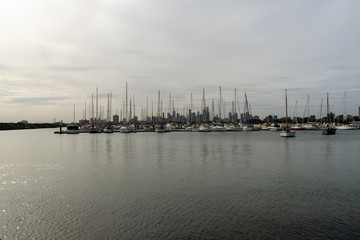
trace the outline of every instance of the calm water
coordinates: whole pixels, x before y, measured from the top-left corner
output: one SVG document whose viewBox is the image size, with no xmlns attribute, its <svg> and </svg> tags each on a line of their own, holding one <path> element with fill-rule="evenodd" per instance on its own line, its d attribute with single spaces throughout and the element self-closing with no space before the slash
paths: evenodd
<svg viewBox="0 0 360 240">
<path fill-rule="evenodd" d="M 53 134 L 54 129 L 39 130 L 6 131 L 0 132 L 0 236 L 1 240 L 26 239 L 321 239 L 360 239 L 360 131 L 338 131 L 336 136 L 324 136 L 319 132 L 298 132 L 296 138 L 290 139 L 281 138 L 277 132 L 178 133 L 97 134 L 61 135 Z"/>
</svg>

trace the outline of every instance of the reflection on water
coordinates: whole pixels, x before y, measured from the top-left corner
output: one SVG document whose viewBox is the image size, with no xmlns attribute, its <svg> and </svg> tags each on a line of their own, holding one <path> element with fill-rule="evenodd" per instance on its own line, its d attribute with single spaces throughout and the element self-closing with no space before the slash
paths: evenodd
<svg viewBox="0 0 360 240">
<path fill-rule="evenodd" d="M 1 155 L 0 162 L 0 236 L 2 240 L 17 239 L 212 239 L 356 239 L 359 233 L 358 226 L 360 219 L 359 160 L 359 132 L 343 133 L 330 138 L 322 136 L 320 132 L 298 132 L 296 138 L 288 139 L 280 138 L 277 132 L 229 133 L 174 133 L 162 134 L 148 133 L 126 134 L 104 134 L 54 135 L 50 130 L 31 130 L 22 132 L 0 132 Z"/>
<path fill-rule="evenodd" d="M 333 152 L 333 148 L 332 143 L 330 139 L 326 139 L 325 143 L 326 143 L 325 149 L 324 152 L 324 157 L 326 161 L 331 161 L 332 159 Z"/>
</svg>

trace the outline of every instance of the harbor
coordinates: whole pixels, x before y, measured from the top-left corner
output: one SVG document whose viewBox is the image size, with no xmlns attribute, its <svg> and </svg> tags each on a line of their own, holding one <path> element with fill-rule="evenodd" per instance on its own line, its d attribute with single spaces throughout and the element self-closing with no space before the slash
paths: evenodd
<svg viewBox="0 0 360 240">
<path fill-rule="evenodd" d="M 146 0 L 126 1 L 81 1 L 7 0 L 0 3 L 0 102 L 0 240 L 243 240 L 360 240 L 360 67 L 359 0 L 333 1 L 289 1 L 279 0 L 265 1 L 239 0 L 221 1 Z"/>
<path fill-rule="evenodd" d="M 334 107 L 330 108 L 329 101 L 329 93 L 327 93 L 326 110 L 324 114 L 323 99 L 321 101 L 318 119 L 315 114 L 310 114 L 310 96 L 308 94 L 303 116 L 299 117 L 297 113 L 297 108 L 298 102 L 296 99 L 293 116 L 288 115 L 288 103 L 286 95 L 286 113 L 285 117 L 278 117 L 278 115 L 271 114 L 262 119 L 258 115 L 253 115 L 247 93 L 244 94 L 244 102 L 240 101 L 236 87 L 231 101 L 224 101 L 221 85 L 219 88 L 219 96 L 216 100 L 217 104 L 215 104 L 215 99 L 211 98 L 211 105 L 207 104 L 208 100 L 206 97 L 205 88 L 202 89 L 202 96 L 201 101 L 196 104 L 193 100 L 192 92 L 189 103 L 185 104 L 181 111 L 175 104 L 170 92 L 168 100 L 168 108 L 164 109 L 160 90 L 158 90 L 157 99 L 157 105 L 151 104 L 151 112 L 149 109 L 148 96 L 146 102 L 146 108 L 142 107 L 140 113 L 142 117 L 138 117 L 136 113 L 135 94 L 129 98 L 128 85 L 126 82 L 125 91 L 125 97 L 123 105 L 119 113 L 119 107 L 113 116 L 113 105 L 112 91 L 102 95 L 107 95 L 107 104 L 102 106 L 99 103 L 99 91 L 96 87 L 96 93 L 91 93 L 91 100 L 89 104 L 85 103 L 83 110 L 83 118 L 76 122 L 76 105 L 73 106 L 73 122 L 69 124 L 65 124 L 61 122 L 57 122 L 60 126 L 60 130 L 55 132 L 56 134 L 71 133 L 69 134 L 86 133 L 110 133 L 119 132 L 124 133 L 147 132 L 209 132 L 214 131 L 218 132 L 235 131 L 261 131 L 268 130 L 272 131 L 293 130 L 323 130 L 330 127 L 341 130 L 355 130 L 359 129 L 360 124 L 359 116 L 354 116 L 347 113 L 346 90 L 344 93 L 342 108 L 343 114 L 335 115 L 334 111 Z M 231 110 L 227 110 L 228 104 L 231 104 Z M 153 108 L 157 108 L 156 112 Z"/>
<path fill-rule="evenodd" d="M 188 124 L 184 125 L 168 124 L 162 125 L 160 124 L 156 125 L 140 124 L 138 125 L 129 125 L 131 126 L 123 125 L 119 125 L 111 127 L 110 129 L 105 127 L 103 128 L 99 127 L 95 129 L 90 127 L 80 127 L 78 126 L 74 129 L 73 125 L 70 125 L 72 129 L 70 132 L 67 128 L 61 127 L 60 126 L 61 130 L 53 132 L 56 134 L 61 134 L 96 133 L 131 133 L 154 132 L 160 132 L 156 130 L 159 129 L 163 126 L 164 130 L 163 132 L 229 132 L 252 131 L 281 131 L 286 128 L 284 124 L 254 124 L 250 130 L 246 124 L 246 126 L 231 124 L 225 124 L 221 125 L 217 124 L 206 124 L 206 131 L 203 124 L 197 125 L 198 124 L 190 125 Z M 325 129 L 327 126 L 327 124 L 308 124 L 302 125 L 298 124 L 294 124 L 289 127 L 289 129 L 299 131 L 319 131 Z M 360 122 L 353 122 L 352 124 L 344 125 L 334 125 L 334 128 L 341 130 L 359 130 Z"/>
</svg>

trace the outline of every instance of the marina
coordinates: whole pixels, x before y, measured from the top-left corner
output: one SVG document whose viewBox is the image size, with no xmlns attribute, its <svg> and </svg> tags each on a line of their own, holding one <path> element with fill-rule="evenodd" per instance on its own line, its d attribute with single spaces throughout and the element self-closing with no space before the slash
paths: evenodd
<svg viewBox="0 0 360 240">
<path fill-rule="evenodd" d="M 360 67 L 359 40 L 360 0 L 334 1 L 286 1 L 282 0 L 264 1 L 170 1 L 166 0 L 108 1 L 79 1 L 7 0 L 0 3 L 0 54 L 0 240 L 228 240 L 324 240 L 360 240 Z"/>
<path fill-rule="evenodd" d="M 182 110 L 175 106 L 170 93 L 169 96 L 169 104 L 167 109 L 163 109 L 163 100 L 159 89 L 157 93 L 157 110 L 154 114 L 154 107 L 151 103 L 151 114 L 148 110 L 148 97 L 147 100 L 146 109 L 142 107 L 140 119 L 136 114 L 135 93 L 132 98 L 128 96 L 128 85 L 126 82 L 125 89 L 125 100 L 119 116 L 118 109 L 116 114 L 112 116 L 113 101 L 112 98 L 112 92 L 107 92 L 107 105 L 102 107 L 99 105 L 99 91 L 96 87 L 95 99 L 93 92 L 91 95 L 91 104 L 85 104 L 83 112 L 83 118 L 76 122 L 76 117 L 75 104 L 73 107 L 73 123 L 66 124 L 61 121 L 56 123 L 60 125 L 60 131 L 55 131 L 56 134 L 71 133 L 113 133 L 156 132 L 160 133 L 189 131 L 200 132 L 251 131 L 269 130 L 274 131 L 286 131 L 287 133 L 282 132 L 280 136 L 295 137 L 295 131 L 310 130 L 323 130 L 330 127 L 334 133 L 336 129 L 343 130 L 358 130 L 360 125 L 359 116 L 353 116 L 349 114 L 336 115 L 330 108 L 329 103 L 329 93 L 327 93 L 327 111 L 324 117 L 322 114 L 322 102 L 318 119 L 314 115 L 310 115 L 310 95 L 308 95 L 303 117 L 297 117 L 296 110 L 298 102 L 296 100 L 293 116 L 289 117 L 287 93 L 285 89 L 285 116 L 280 118 L 276 115 L 269 115 L 262 119 L 258 116 L 252 114 L 247 92 L 244 93 L 244 103 L 241 109 L 237 90 L 235 87 L 233 99 L 231 102 L 231 110 L 226 111 L 226 104 L 223 98 L 221 85 L 219 88 L 219 95 L 217 107 L 213 97 L 211 103 L 211 108 L 206 102 L 205 88 L 202 89 L 202 98 L 201 103 L 196 108 L 194 105 L 192 92 L 191 95 L 190 104 L 185 104 Z M 104 109 L 106 109 L 106 118 L 105 113 Z M 218 111 L 214 110 L 218 107 Z M 66 126 L 67 130 L 63 130 Z"/>
</svg>

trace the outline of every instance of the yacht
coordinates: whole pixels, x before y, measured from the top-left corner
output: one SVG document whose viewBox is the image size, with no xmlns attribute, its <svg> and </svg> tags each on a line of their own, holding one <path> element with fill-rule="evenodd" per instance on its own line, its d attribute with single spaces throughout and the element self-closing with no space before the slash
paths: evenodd
<svg viewBox="0 0 360 240">
<path fill-rule="evenodd" d="M 281 131 L 284 129 L 279 125 L 274 123 L 272 124 L 267 128 L 271 131 Z"/>
<path fill-rule="evenodd" d="M 156 127 L 155 131 L 158 133 L 165 133 L 170 131 L 167 131 L 166 127 L 163 126 L 165 125 L 160 125 Z"/>
<path fill-rule="evenodd" d="M 131 133 L 131 128 L 127 126 L 123 126 L 120 128 L 120 132 L 123 133 Z"/>
<path fill-rule="evenodd" d="M 67 134 L 79 134 L 80 132 L 79 126 L 74 124 L 70 124 L 72 125 L 68 125 L 67 128 Z"/>
<path fill-rule="evenodd" d="M 104 128 L 103 132 L 106 133 L 113 133 L 114 131 L 114 129 L 110 126 L 108 126 Z"/>
<path fill-rule="evenodd" d="M 287 96 L 287 89 L 285 90 L 285 94 L 286 110 L 286 125 L 285 130 L 280 132 L 280 136 L 283 137 L 295 137 L 295 133 L 294 131 L 290 131 L 288 125 L 288 113 Z"/>
<path fill-rule="evenodd" d="M 212 132 L 225 132 L 226 130 L 226 128 L 222 126 L 216 125 L 217 126 L 213 126 L 211 129 Z"/>
<path fill-rule="evenodd" d="M 358 129 L 354 126 L 346 124 L 338 126 L 336 126 L 336 129 L 339 130 L 354 130 Z"/>
<path fill-rule="evenodd" d="M 198 130 L 200 132 L 211 132 L 211 128 L 207 125 L 202 124 L 202 126 L 201 124 Z"/>
</svg>

